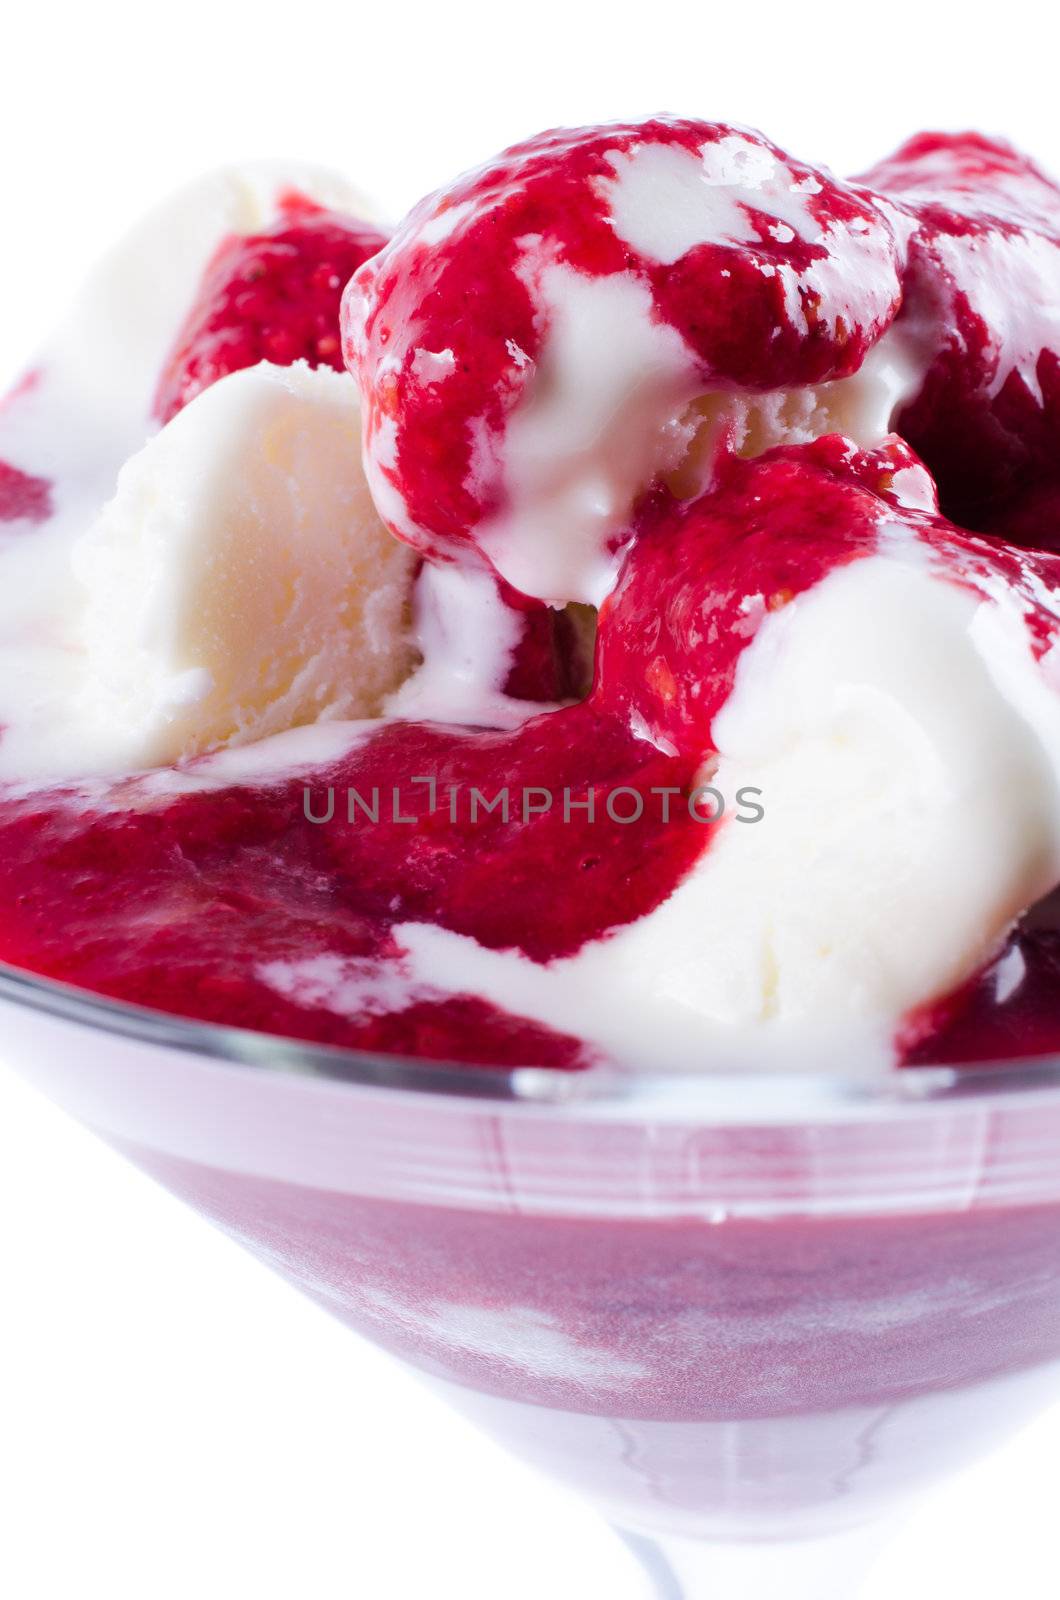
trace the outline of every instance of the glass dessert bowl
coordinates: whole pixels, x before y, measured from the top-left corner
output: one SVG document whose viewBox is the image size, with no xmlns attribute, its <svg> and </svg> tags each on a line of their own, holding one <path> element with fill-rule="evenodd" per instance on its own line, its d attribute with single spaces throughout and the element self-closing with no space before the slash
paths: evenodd
<svg viewBox="0 0 1060 1600">
<path fill-rule="evenodd" d="M 633 1544 L 663 1595 L 738 1594 L 848 1596 L 887 1512 L 1018 1425 L 1053 1394 L 1060 1369 L 1060 1064 L 1054 1058 L 962 1071 L 918 1069 L 867 1085 L 829 1076 L 616 1078 L 605 1072 L 476 1072 L 304 1044 L 152 1014 L 5 967 L 0 984 L 8 1058 L 17 1069 L 103 1138 L 341 1320 L 429 1378 L 457 1408 L 510 1449 L 582 1493 Z"/>
<path fill-rule="evenodd" d="M 93 1129 L 345 1321 L 426 1375 L 503 1442 L 585 1492 L 630 1542 L 662 1593 L 843 1594 L 867 1547 L 859 1529 L 1033 1405 L 1060 1352 L 1060 539 L 1060 188 L 1010 146 L 972 134 L 920 135 L 863 178 L 836 180 L 745 128 L 667 117 L 539 134 L 425 198 L 392 233 L 366 222 L 358 195 L 327 174 L 270 167 L 227 170 L 176 196 L 121 244 L 0 409 L 0 990 L 13 1061 Z"/>
</svg>

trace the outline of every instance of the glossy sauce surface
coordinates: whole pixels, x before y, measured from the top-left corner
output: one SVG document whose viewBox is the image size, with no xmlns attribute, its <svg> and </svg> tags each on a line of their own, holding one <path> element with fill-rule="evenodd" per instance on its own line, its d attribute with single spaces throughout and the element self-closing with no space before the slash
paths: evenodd
<svg viewBox="0 0 1060 1600">
<path fill-rule="evenodd" d="M 709 495 L 688 506 L 650 484 L 638 506 L 620 579 L 601 612 L 595 682 L 586 700 L 541 713 L 509 732 L 396 721 L 355 733 L 340 759 L 259 780 L 220 782 L 206 762 L 173 774 L 0 797 L 0 958 L 126 1001 L 299 1038 L 472 1063 L 582 1067 L 591 1059 L 582 1042 L 470 996 L 420 997 L 388 1010 L 395 924 L 424 921 L 545 963 L 566 956 L 659 907 L 710 846 L 713 826 L 689 813 L 687 798 L 710 771 L 712 721 L 733 691 L 738 661 L 763 621 L 841 566 L 878 551 L 883 532 L 901 525 L 954 584 L 1017 595 L 1037 654 L 1055 642 L 1056 558 L 975 537 L 905 502 L 901 481 L 924 472 L 915 454 L 896 438 L 870 452 L 835 436 L 747 462 L 720 455 Z M 223 242 L 159 383 L 155 409 L 165 421 L 216 378 L 261 359 L 341 365 L 338 303 L 351 273 L 371 300 L 363 327 L 347 341 L 374 416 L 396 424 L 401 490 L 436 556 L 467 542 L 501 490 L 469 475 L 469 419 L 500 427 L 541 347 L 532 286 L 516 266 L 526 236 L 547 238 L 552 255 L 590 277 L 633 271 L 648 280 L 658 316 L 680 333 L 706 381 L 764 390 L 852 374 L 897 314 L 932 351 L 923 386 L 897 420 L 937 477 L 948 514 L 1026 545 L 1051 546 L 1060 356 L 1043 345 L 1031 372 L 1005 306 L 991 324 L 978 300 L 984 259 L 999 282 L 1012 261 L 1033 257 L 1040 284 L 1060 290 L 1060 195 L 1020 156 L 975 137 L 920 136 L 867 178 L 876 195 L 785 160 L 828 244 L 816 245 L 749 213 L 753 242 L 704 242 L 665 266 L 640 257 L 616 235 L 601 186 L 638 139 L 686 152 L 732 135 L 724 126 L 662 121 L 638 128 L 542 135 L 418 207 L 388 247 L 382 234 L 293 198 L 267 233 Z M 1033 914 L 977 980 L 909 1025 L 902 1045 L 908 1062 L 984 1059 L 1060 1048 L 1060 934 Z M 502 584 L 504 599 L 524 617 L 504 691 L 521 701 L 572 701 L 580 686 L 570 620 Z M 49 521 L 54 486 L 0 461 L 0 519 L 21 539 Z M 827 306 L 809 285 L 815 269 L 840 266 L 852 235 L 877 262 Z M 457 351 L 444 386 L 416 373 L 415 354 Z M 609 814 L 606 798 L 618 787 L 643 805 L 635 825 Z M 298 990 L 282 976 L 295 957 L 309 977 Z M 345 985 L 323 981 L 341 963 Z"/>
</svg>

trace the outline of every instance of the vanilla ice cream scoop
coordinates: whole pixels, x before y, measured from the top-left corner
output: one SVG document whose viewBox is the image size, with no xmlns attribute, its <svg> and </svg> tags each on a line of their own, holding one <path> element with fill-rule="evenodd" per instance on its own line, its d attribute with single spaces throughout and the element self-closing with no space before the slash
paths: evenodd
<svg viewBox="0 0 1060 1600">
<path fill-rule="evenodd" d="M 388 533 L 375 512 L 361 469 L 358 445 L 360 418 L 356 388 L 349 376 L 301 365 L 281 369 L 264 363 L 222 379 L 200 395 L 122 468 L 116 494 L 74 549 L 74 571 L 84 590 L 84 666 L 79 719 L 106 765 L 135 768 L 166 764 L 226 745 L 244 743 L 315 720 L 374 716 L 415 663 L 408 622 L 415 555 Z"/>
<path fill-rule="evenodd" d="M 657 907 L 561 959 L 540 963 L 513 949 L 487 949 L 440 927 L 408 924 L 396 931 L 413 979 L 467 994 L 590 1041 L 611 1061 L 693 1067 L 733 1065 L 888 1066 L 927 1010 L 970 979 L 998 953 L 1016 918 L 1060 882 L 1060 558 L 1017 551 L 963 534 L 932 513 L 898 506 L 894 478 L 914 470 L 900 450 L 859 455 L 835 439 L 747 463 L 733 462 L 716 494 L 645 525 L 601 619 L 595 704 L 627 721 L 639 739 L 687 763 L 691 778 L 671 789 L 672 826 L 688 826 L 685 790 L 702 784 L 703 851 Z"/>
<path fill-rule="evenodd" d="M 28 374 L 0 407 L 0 461 L 7 473 L 34 486 L 46 515 L 32 525 L 0 524 L 0 779 L 60 778 L 112 770 L 129 732 L 106 734 L 97 716 L 86 709 L 84 589 L 74 578 L 71 550 L 114 494 L 118 472 L 158 429 L 154 410 L 159 381 L 176 339 L 201 291 L 204 273 L 222 245 L 272 226 L 293 194 L 320 208 L 338 208 L 363 216 L 369 209 L 355 190 L 336 175 L 294 162 L 258 162 L 219 170 L 189 185 L 158 205 L 120 240 L 89 274 Z"/>
<path fill-rule="evenodd" d="M 377 504 L 394 532 L 431 556 L 479 555 L 520 591 L 553 603 L 600 603 L 613 584 L 638 497 L 658 481 L 679 473 L 682 493 L 693 494 L 707 481 L 713 453 L 723 442 L 747 453 L 841 429 L 865 444 L 879 443 L 899 402 L 920 383 L 915 351 L 886 333 L 900 302 L 900 240 L 893 208 L 790 157 L 755 132 L 725 124 L 656 117 L 645 122 L 553 131 L 515 147 L 414 207 L 387 246 L 355 273 L 344 300 L 344 348 L 364 390 L 366 464 Z"/>
</svg>

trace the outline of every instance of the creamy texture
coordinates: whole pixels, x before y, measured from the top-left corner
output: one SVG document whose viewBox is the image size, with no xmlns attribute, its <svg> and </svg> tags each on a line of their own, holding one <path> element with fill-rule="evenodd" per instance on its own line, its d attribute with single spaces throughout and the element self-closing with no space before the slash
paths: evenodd
<svg viewBox="0 0 1060 1600">
<path fill-rule="evenodd" d="M 900 242 L 910 225 L 885 203 L 787 157 L 758 134 L 722 124 L 661 117 L 642 123 L 556 131 L 515 147 L 417 206 L 385 248 L 356 272 L 344 298 L 344 349 L 364 392 L 366 465 L 376 502 L 393 531 L 432 557 L 484 556 L 511 585 L 550 604 L 601 603 L 614 580 L 640 495 L 682 467 L 703 407 L 755 410 L 761 396 L 785 396 L 808 437 L 843 405 L 817 396 L 817 386 L 852 381 L 900 307 Z M 859 443 L 875 444 L 887 433 L 893 406 L 920 386 L 920 370 L 870 408 L 854 406 Z M 762 429 L 763 448 L 777 437 Z"/>
<path fill-rule="evenodd" d="M 937 239 L 934 249 L 966 300 L 971 313 L 992 331 L 1000 354 L 986 388 L 989 398 L 995 398 L 1014 374 L 1022 380 L 1039 406 L 1044 402 L 1038 372 L 1042 352 L 1056 350 L 1060 342 L 1060 308 L 1055 301 L 1056 246 L 1024 229 L 1007 236 L 1003 250 L 987 256 L 977 238 L 957 235 Z M 942 353 L 948 342 L 936 335 L 932 356 Z M 919 334 L 926 346 L 931 339 L 931 332 L 921 329 Z"/>
<path fill-rule="evenodd" d="M 574 135 L 566 154 L 595 207 L 583 235 L 559 205 L 552 235 L 527 229 L 510 239 L 495 294 L 520 336 L 493 337 L 492 312 L 378 327 L 387 297 L 352 302 L 348 330 L 366 399 L 352 376 L 264 363 L 219 379 L 158 430 L 150 418 L 158 372 L 218 241 L 273 217 L 281 188 L 356 205 L 342 185 L 277 168 L 221 175 L 173 201 L 104 266 L 31 381 L 0 410 L 0 461 L 48 484 L 53 513 L 40 526 L 0 523 L 0 777 L 9 783 L 13 906 L 36 869 L 18 809 L 37 781 L 74 779 L 40 836 L 63 879 L 56 900 L 119 930 L 98 969 L 121 981 L 122 935 L 135 947 L 130 987 L 115 992 L 150 1003 L 174 948 L 190 968 L 201 957 L 200 989 L 243 987 L 252 1025 L 291 1029 L 291 1014 L 325 1012 L 357 1024 L 439 1008 L 417 1031 L 304 1036 L 443 1055 L 463 1038 L 530 1039 L 504 1060 L 581 1064 L 586 1052 L 626 1067 L 883 1066 L 894 1062 L 896 1034 L 980 971 L 1019 917 L 1060 879 L 1060 661 L 1050 567 L 1018 569 L 914 513 L 937 510 L 933 482 L 914 456 L 890 447 L 862 459 L 836 433 L 872 452 L 939 355 L 918 311 L 893 321 L 901 230 L 755 136 L 731 130 L 700 144 L 697 124 L 598 139 L 594 167 Z M 756 490 L 800 451 L 755 467 L 735 516 L 706 529 L 701 567 L 662 556 L 633 619 L 627 699 L 555 707 L 512 697 L 531 598 L 598 606 L 619 594 L 654 524 L 653 506 L 718 501 L 734 458 L 805 445 L 819 476 L 760 565 L 727 570 L 722 558 L 765 525 Z M 525 816 L 485 838 L 422 814 L 364 850 L 300 812 L 297 784 L 376 775 L 400 812 L 402 784 L 700 777 L 730 803 L 682 856 L 673 835 L 571 828 L 562 872 L 555 838 Z M 1049 299 L 1044 248 L 1025 233 L 1012 239 L 1010 284 L 992 259 L 977 273 L 976 239 L 938 245 L 974 315 L 1000 329 L 1006 363 L 992 393 L 1015 371 L 1041 400 L 1035 349 L 1060 333 L 1035 301 Z M 441 206 L 406 229 L 400 248 L 463 249 L 463 241 L 504 194 L 526 203 L 533 181 Z M 729 347 L 725 285 L 741 271 L 750 338 L 775 315 L 776 367 Z M 466 501 L 427 539 L 410 462 L 449 476 Z M 519 917 L 551 918 L 566 940 L 529 955 Z M 1009 997 L 1024 979 L 1018 950 L 998 969 L 998 993 Z M 872 509 L 826 497 L 825 485 L 858 483 Z M 248 926 L 229 966 L 225 914 L 237 910 Z M 752 822 L 733 813 L 746 790 L 765 814 Z M 588 906 L 586 921 L 559 915 L 563 899 Z M 356 274 L 371 285 L 385 250 Z"/>
<path fill-rule="evenodd" d="M 361 196 L 338 176 L 305 165 L 273 162 L 222 170 L 186 187 L 142 221 L 94 270 L 24 385 L 0 409 L 0 460 L 51 485 L 52 516 L 28 534 L 17 522 L 0 526 L 0 778 L 72 775 L 121 765 L 120 730 L 115 726 L 98 746 L 74 709 L 84 678 L 84 596 L 72 566 L 72 549 L 114 494 L 119 471 L 158 428 L 151 414 L 155 388 L 174 338 L 194 300 L 203 271 L 224 238 L 262 228 L 275 218 L 281 195 L 293 189 L 323 204 L 363 210 Z"/>
<path fill-rule="evenodd" d="M 823 229 L 808 204 L 808 196 L 821 190 L 816 180 L 796 179 L 786 165 L 751 136 L 736 131 L 697 150 L 676 146 L 645 143 L 628 151 L 616 151 L 610 160 L 615 176 L 601 183 L 617 235 L 644 256 L 670 264 L 698 245 L 715 241 L 749 245 L 758 239 L 751 212 L 774 219 L 771 231 L 780 243 L 797 236 L 807 243 L 816 243 Z"/>
<path fill-rule="evenodd" d="M 720 759 L 708 781 L 730 799 L 746 784 L 760 791 L 766 816 L 753 824 L 726 817 L 699 863 L 657 910 L 560 961 L 540 965 L 515 952 L 485 949 L 435 926 L 398 928 L 411 985 L 485 995 L 492 1003 L 591 1040 L 608 1058 L 631 1065 L 775 1064 L 780 1050 L 791 1065 L 873 1068 L 891 1061 L 895 1020 L 933 1002 L 972 975 L 995 950 L 1012 920 L 1060 877 L 1060 704 L 1033 657 L 1019 611 L 1003 597 L 983 601 L 932 569 L 927 550 L 897 535 L 887 552 L 839 569 L 766 621 L 740 661 L 735 690 L 713 724 Z"/>
<path fill-rule="evenodd" d="M 670 470 L 661 462 L 658 467 L 675 493 L 686 499 L 708 490 L 719 451 L 728 449 L 747 459 L 783 444 L 805 444 L 834 432 L 871 449 L 889 435 L 893 418 L 905 400 L 918 389 L 924 369 L 918 344 L 903 330 L 890 329 L 868 355 L 859 371 L 850 377 L 817 385 L 760 394 L 722 392 L 700 396 L 686 409 L 675 429 L 683 438 L 684 451 L 677 465 Z M 903 502 L 933 510 L 935 501 L 910 481 L 909 492 L 916 498 Z"/>
<path fill-rule="evenodd" d="M 499 455 L 507 506 L 481 530 L 481 543 L 497 570 L 520 591 L 560 604 L 572 600 L 599 606 L 613 584 L 619 558 L 609 544 L 628 521 L 636 493 L 661 472 L 678 467 L 690 436 L 683 414 L 699 388 L 686 346 L 674 329 L 654 318 L 647 288 L 630 274 L 594 279 L 554 263 L 537 276 L 536 291 L 547 310 L 549 329 L 528 394 L 509 422 Z"/>
<path fill-rule="evenodd" d="M 503 692 L 522 632 L 520 614 L 504 604 L 493 577 L 475 564 L 423 565 L 414 587 L 412 637 L 421 659 L 419 667 L 385 702 L 387 716 L 494 727 L 514 726 L 543 707 L 512 699 Z"/>
<path fill-rule="evenodd" d="M 481 527 L 479 539 L 495 568 L 516 588 L 558 604 L 571 600 L 599 606 L 614 585 L 623 552 L 615 533 L 629 526 L 638 495 L 659 476 L 670 480 L 681 494 L 694 495 L 708 486 L 718 448 L 727 446 L 750 458 L 781 443 L 803 443 L 836 431 L 871 449 L 890 433 L 893 416 L 922 383 L 924 364 L 917 343 L 903 330 L 886 333 L 853 377 L 759 395 L 737 391 L 702 392 L 690 354 L 675 330 L 655 318 L 645 289 L 633 276 L 592 279 L 553 265 L 542 275 L 540 291 L 551 312 L 549 331 L 527 399 L 509 422 L 502 450 L 507 509 Z"/>
<path fill-rule="evenodd" d="M 360 409 L 353 379 L 324 369 L 262 365 L 223 378 L 196 398 L 121 470 L 117 492 L 73 551 L 74 571 L 85 590 L 84 661 L 74 720 L 86 739 L 85 771 L 93 759 L 114 770 L 167 764 L 226 744 L 249 742 L 304 722 L 373 716 L 415 663 L 409 628 L 414 557 L 381 524 L 365 484 L 359 456 Z"/>
</svg>

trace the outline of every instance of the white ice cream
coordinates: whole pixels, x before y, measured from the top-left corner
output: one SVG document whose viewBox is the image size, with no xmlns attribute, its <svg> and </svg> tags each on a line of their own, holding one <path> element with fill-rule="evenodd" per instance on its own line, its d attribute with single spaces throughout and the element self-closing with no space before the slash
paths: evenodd
<svg viewBox="0 0 1060 1600">
<path fill-rule="evenodd" d="M 157 432 L 152 403 L 164 362 L 197 295 L 203 272 L 223 238 L 261 230 L 275 220 L 280 196 L 291 189 L 362 217 L 372 213 L 360 195 L 338 176 L 299 164 L 261 163 L 216 172 L 179 192 L 136 226 L 91 273 L 68 314 L 34 366 L 34 380 L 0 408 L 0 460 L 51 483 L 54 515 L 42 528 L 0 525 L 0 778 L 67 777 L 115 769 L 115 763 L 152 759 L 150 751 L 170 753 L 175 746 L 146 735 L 138 746 L 126 714 L 107 726 L 98 714 L 121 677 L 117 658 L 144 612 L 142 598 L 130 599 L 128 614 L 115 619 L 113 640 L 99 639 L 106 612 L 95 606 L 96 623 L 86 626 L 84 585 L 75 576 L 72 552 L 114 494 L 119 471 Z M 185 449 L 181 458 L 190 469 L 222 470 L 221 449 L 228 448 L 228 470 L 238 475 L 240 464 L 231 453 L 241 435 L 235 416 L 229 412 L 222 442 L 200 441 L 205 458 Z M 167 462 L 171 485 L 179 453 L 166 447 L 145 457 L 149 465 L 129 472 L 143 486 L 151 463 Z M 176 700 L 195 695 L 195 679 L 176 686 Z M 86 632 L 104 647 L 86 658 Z M 99 669 L 103 676 L 93 684 L 85 680 Z M 138 658 L 130 648 L 125 670 Z"/>
<path fill-rule="evenodd" d="M 781 443 L 797 444 L 838 430 L 868 448 L 881 442 L 901 404 L 920 389 L 928 355 L 908 332 L 886 334 L 852 378 L 764 394 L 719 389 L 705 392 L 698 358 L 675 328 L 654 314 L 649 286 L 635 273 L 589 276 L 553 258 L 540 236 L 526 237 L 519 271 L 540 310 L 545 338 L 526 392 L 497 435 L 478 440 L 479 464 L 470 477 L 499 474 L 505 489 L 503 508 L 476 530 L 476 538 L 504 578 L 524 592 L 557 604 L 576 601 L 599 606 L 618 575 L 615 545 L 629 526 L 637 498 L 659 476 L 689 496 L 705 488 L 722 437 L 750 457 Z M 850 287 L 885 272 L 874 236 L 819 223 L 810 203 L 818 181 L 799 177 L 754 138 L 735 132 L 699 150 L 649 142 L 610 154 L 611 174 L 596 181 L 616 235 L 647 260 L 670 265 L 699 244 L 719 242 L 739 247 L 760 243 L 755 216 L 771 217 L 776 239 L 829 245 L 822 260 L 802 276 L 833 306 L 843 307 Z M 372 443 L 370 469 L 384 484 L 380 508 L 398 530 L 409 524 L 403 504 L 379 468 L 390 465 L 383 436 Z M 791 324 L 806 327 L 799 277 L 789 265 L 761 262 L 762 273 L 779 278 Z"/>
<path fill-rule="evenodd" d="M 614 585 L 620 562 L 614 538 L 628 528 L 638 495 L 658 477 L 670 478 L 680 494 L 694 495 L 707 486 L 719 441 L 726 436 L 740 453 L 752 457 L 780 443 L 800 444 L 831 432 L 843 432 L 865 448 L 877 445 L 890 431 L 892 416 L 923 381 L 922 355 L 905 333 L 887 332 L 852 378 L 758 395 L 736 391 L 705 393 L 692 356 L 676 329 L 652 316 L 648 289 L 632 274 L 593 279 L 559 263 L 538 273 L 536 290 L 549 311 L 548 331 L 529 390 L 493 447 L 502 462 L 506 507 L 475 533 L 498 571 L 520 591 L 557 604 L 575 601 L 599 606 Z M 393 521 L 396 509 L 388 503 L 380 507 Z"/>
<path fill-rule="evenodd" d="M 197 297 L 203 273 L 222 241 L 232 235 L 259 232 L 277 220 L 280 197 L 293 189 L 318 202 L 370 220 L 375 209 L 339 175 L 299 163 L 262 162 L 221 169 L 183 188 L 147 215 L 98 263 L 78 292 L 69 311 L 36 361 L 37 385 L 0 413 L 0 456 L 25 471 L 56 481 L 61 507 L 94 490 L 99 503 L 111 493 L 117 470 L 156 427 L 151 414 L 156 387 L 178 332 Z"/>
<path fill-rule="evenodd" d="M 556 263 L 537 276 L 536 293 L 549 310 L 549 330 L 529 392 L 509 420 L 501 447 L 507 508 L 479 530 L 477 537 L 499 572 L 521 592 L 561 604 L 573 600 L 599 606 L 613 585 L 618 563 L 607 542 L 627 524 L 634 497 L 658 472 L 677 468 L 690 442 L 683 415 L 699 389 L 687 346 L 674 328 L 653 318 L 649 290 L 632 274 L 595 279 Z"/>
<path fill-rule="evenodd" d="M 116 770 L 163 765 L 232 743 L 246 743 L 307 722 L 375 716 L 414 663 L 409 626 L 414 554 L 385 530 L 370 499 L 359 460 L 360 410 L 356 386 L 350 376 L 300 365 L 282 369 L 264 363 L 222 379 L 197 397 L 121 470 L 116 495 L 73 551 L 74 570 L 85 591 L 84 660 L 76 716 L 98 758 Z"/>
<path fill-rule="evenodd" d="M 411 989 L 478 994 L 506 1009 L 585 1038 L 609 1059 L 632 1066 L 707 1068 L 741 1062 L 853 1068 L 891 1063 L 895 1030 L 904 1015 L 950 992 L 991 957 L 1014 918 L 1060 879 L 1060 700 L 1032 656 L 1019 608 L 1004 597 L 984 601 L 930 569 L 925 551 L 899 532 L 885 552 L 840 569 L 765 621 L 741 660 L 735 688 L 712 730 L 722 759 L 710 782 L 730 801 L 744 784 L 761 789 L 762 821 L 739 823 L 732 809 L 693 871 L 657 910 L 566 958 L 543 966 L 513 951 L 495 951 L 433 926 L 405 925 L 400 931 Z"/>
<path fill-rule="evenodd" d="M 775 218 L 778 242 L 797 236 L 808 244 L 816 243 L 823 233 L 808 201 L 822 187 L 816 179 L 796 180 L 788 167 L 752 136 L 735 131 L 694 151 L 679 145 L 647 142 L 610 154 L 613 176 L 599 181 L 599 188 L 608 202 L 615 233 L 640 254 L 663 263 L 673 263 L 699 244 L 716 241 L 736 245 L 759 242 L 748 209 Z"/>
<path fill-rule="evenodd" d="M 40 365 L 38 380 L 0 413 L 0 458 L 53 482 L 56 514 L 44 528 L 0 527 L 0 779 L 35 780 L 126 772 L 220 750 L 193 771 L 141 779 L 146 799 L 217 784 L 270 781 L 352 747 L 355 720 L 384 714 L 491 724 L 526 714 L 499 695 L 517 639 L 516 622 L 480 569 L 431 566 L 413 587 L 414 556 L 383 530 L 359 465 L 357 393 L 345 375 L 263 366 L 222 379 L 159 432 L 150 417 L 154 383 L 220 237 L 266 224 L 279 189 L 292 185 L 360 209 L 347 193 L 303 173 L 253 170 L 209 180 L 155 216 L 100 271 Z M 640 1068 L 805 1060 L 806 1065 L 889 1064 L 900 1019 L 962 983 L 996 950 L 1012 920 L 1060 878 L 1060 667 L 1033 660 L 1022 615 L 1004 592 L 981 600 L 934 569 L 925 546 L 897 527 L 875 555 L 852 563 L 768 618 L 741 660 L 734 693 L 715 721 L 718 790 L 760 789 L 765 818 L 751 824 L 727 817 L 693 871 L 653 913 L 547 966 L 428 925 L 403 925 L 399 961 L 375 966 L 338 956 L 274 964 L 266 981 L 306 1005 L 400 1010 L 417 999 L 468 993 L 586 1040 L 608 1059 Z M 512 419 L 502 448 L 511 509 L 481 536 L 498 568 L 518 588 L 550 600 L 600 602 L 615 578 L 608 544 L 646 483 L 662 472 L 685 494 L 704 487 L 722 434 L 745 454 L 839 430 L 867 445 L 877 442 L 920 371 L 905 337 L 889 333 L 853 379 L 765 396 L 703 394 L 679 335 L 650 317 L 644 286 L 632 276 L 590 280 L 550 262 L 539 269 L 551 323 L 529 398 Z M 689 172 L 667 155 L 668 168 L 616 170 L 616 211 L 633 237 L 654 184 L 688 188 Z M 691 228 L 740 225 L 740 207 L 715 185 L 652 248 L 677 251 Z M 803 199 L 762 168 L 759 187 L 779 228 L 809 227 Z M 422 370 L 443 384 L 452 365 L 445 350 L 419 352 Z M 908 504 L 930 504 L 923 473 L 899 473 Z"/>
<path fill-rule="evenodd" d="M 504 604 L 493 576 L 476 563 L 425 563 L 414 586 L 412 635 L 422 660 L 417 669 L 389 698 L 384 709 L 389 717 L 494 727 L 513 726 L 544 709 L 539 705 L 508 699 L 503 692 L 522 633 L 520 614 Z"/>
</svg>

